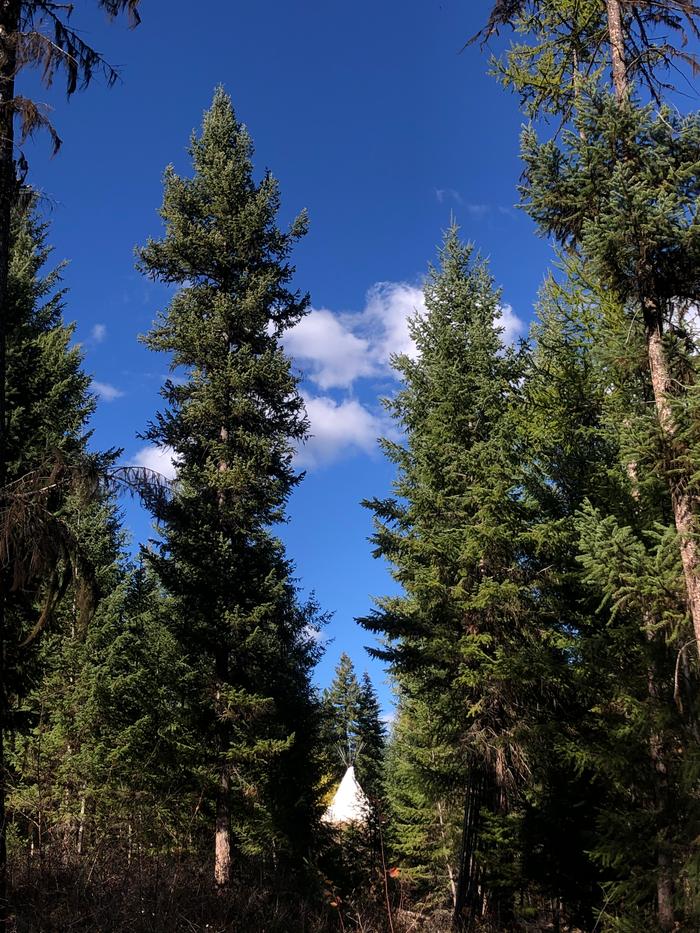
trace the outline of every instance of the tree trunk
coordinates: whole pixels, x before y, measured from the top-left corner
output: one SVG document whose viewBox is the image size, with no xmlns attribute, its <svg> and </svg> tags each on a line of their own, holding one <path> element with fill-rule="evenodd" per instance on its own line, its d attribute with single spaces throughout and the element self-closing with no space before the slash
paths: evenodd
<svg viewBox="0 0 700 933">
<path fill-rule="evenodd" d="M 471 931 L 483 907 L 483 893 L 479 887 L 480 874 L 476 859 L 476 851 L 482 803 L 486 780 L 485 768 L 482 763 L 471 769 L 465 797 L 463 827 L 458 878 L 453 919 L 453 927 L 460 931 Z"/>
<path fill-rule="evenodd" d="M 231 869 L 231 825 L 230 780 L 229 768 L 226 759 L 227 730 L 223 727 L 221 703 L 221 686 L 227 682 L 229 671 L 228 657 L 225 649 L 221 649 L 216 660 L 216 673 L 218 682 L 216 711 L 217 719 L 219 762 L 220 769 L 216 797 L 214 878 L 217 888 L 223 889 L 229 886 Z M 223 489 L 219 489 L 217 500 L 221 520 L 226 506 L 226 496 Z M 226 424 L 220 427 L 220 438 L 223 446 L 228 442 L 229 434 Z M 218 473 L 225 474 L 228 469 L 228 464 L 223 458 L 218 465 Z M 230 353 L 230 340 L 226 334 L 226 344 Z"/>
<path fill-rule="evenodd" d="M 672 866 L 669 858 L 666 852 L 660 847 L 658 854 L 657 863 L 658 867 L 657 882 L 657 914 L 660 931 L 672 931 L 676 929 L 673 905 L 673 884 L 671 876 Z"/>
<path fill-rule="evenodd" d="M 228 886 L 230 881 L 231 857 L 230 795 L 230 779 L 227 767 L 223 766 L 219 776 L 216 800 L 215 845 L 215 863 L 214 872 L 216 886 L 221 889 Z"/>
<path fill-rule="evenodd" d="M 457 907 L 457 889 L 453 869 L 450 858 L 450 854 L 446 836 L 446 832 L 441 803 L 438 799 L 437 804 L 437 810 L 446 867 L 452 899 L 453 909 Z"/>
<path fill-rule="evenodd" d="M 78 859 L 80 859 L 83 853 L 84 834 L 85 830 L 86 812 L 86 802 L 85 791 L 81 794 L 80 803 L 79 820 L 76 845 L 76 851 Z"/>
<path fill-rule="evenodd" d="M 697 531 L 692 496 L 688 489 L 688 477 L 681 471 L 676 471 L 674 462 L 678 444 L 677 437 L 678 429 L 670 401 L 672 390 L 672 381 L 663 344 L 661 317 L 657 309 L 647 302 L 645 310 L 648 358 L 658 421 L 666 444 L 669 460 L 667 475 L 676 529 L 680 539 L 680 553 L 687 595 L 687 602 L 692 621 L 697 648 L 700 655 L 700 547 L 695 536 Z"/>
<path fill-rule="evenodd" d="M 618 102 L 628 98 L 629 89 L 627 73 L 624 38 L 624 31 L 621 6 L 619 0 L 606 0 L 609 38 L 611 47 L 611 58 L 613 82 Z"/>
<path fill-rule="evenodd" d="M 225 646 L 220 646 L 215 659 L 215 672 L 217 680 L 215 699 L 216 731 L 216 740 L 218 779 L 215 800 L 216 813 L 215 818 L 214 850 L 214 880 L 218 889 L 223 890 L 230 884 L 231 860 L 231 812 L 230 789 L 230 768 L 226 758 L 226 753 L 229 741 L 228 731 L 224 717 L 224 711 L 222 697 L 222 689 L 228 681 L 229 671 L 229 658 Z"/>
<path fill-rule="evenodd" d="M 670 931 L 675 929 L 675 921 L 673 905 L 673 884 L 671 860 L 666 848 L 667 830 L 665 823 L 668 818 L 670 801 L 667 758 L 662 736 L 654 730 L 650 737 L 650 756 L 653 773 L 655 802 L 661 830 L 657 833 L 657 918 L 660 931 Z M 660 703 L 660 694 L 654 661 L 651 659 L 648 671 L 648 693 L 653 704 Z M 647 637 L 653 652 L 653 636 L 651 628 L 647 626 Z"/>
</svg>

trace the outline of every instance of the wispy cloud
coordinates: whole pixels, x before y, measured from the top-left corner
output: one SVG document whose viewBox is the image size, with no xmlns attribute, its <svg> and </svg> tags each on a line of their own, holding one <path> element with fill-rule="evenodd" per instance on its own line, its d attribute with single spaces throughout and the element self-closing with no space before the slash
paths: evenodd
<svg viewBox="0 0 700 933">
<path fill-rule="evenodd" d="M 464 212 L 474 219 L 482 219 L 488 216 L 497 215 L 512 217 L 514 213 L 512 207 L 504 205 L 497 205 L 488 203 L 467 201 L 464 197 L 457 189 L 451 188 L 435 188 L 435 195 L 436 199 L 439 204 L 455 204 L 462 208 Z"/>
<path fill-rule="evenodd" d="M 97 323 L 91 328 L 90 341 L 95 344 L 100 344 L 106 339 L 107 333 L 107 328 L 105 324 L 101 323 Z"/>
<path fill-rule="evenodd" d="M 485 203 L 478 203 L 470 202 L 463 205 L 464 209 L 472 218 L 479 219 L 496 215 L 511 217 L 514 213 L 512 208 L 504 205 L 497 205 Z"/>
<path fill-rule="evenodd" d="M 106 402 L 111 402 L 119 398 L 124 396 L 124 392 L 118 388 L 109 383 L 93 380 L 92 383 L 92 387 L 99 398 Z"/>
<path fill-rule="evenodd" d="M 477 218 L 481 218 L 493 212 L 494 208 L 490 204 L 476 203 L 470 203 L 465 205 L 465 209 L 470 216 Z"/>
<path fill-rule="evenodd" d="M 176 473 L 176 463 L 174 459 L 174 451 L 168 446 L 149 445 L 144 447 L 136 453 L 132 459 L 133 465 L 142 467 L 162 475 L 169 480 L 175 479 Z"/>
<path fill-rule="evenodd" d="M 436 188 L 435 193 L 436 199 L 440 204 L 453 202 L 459 205 L 463 205 L 464 201 L 459 191 L 453 188 Z"/>
</svg>

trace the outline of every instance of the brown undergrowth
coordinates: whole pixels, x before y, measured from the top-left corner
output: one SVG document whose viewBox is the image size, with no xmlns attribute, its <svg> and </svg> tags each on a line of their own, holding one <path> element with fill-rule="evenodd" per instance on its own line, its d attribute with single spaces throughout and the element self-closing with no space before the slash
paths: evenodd
<svg viewBox="0 0 700 933">
<path fill-rule="evenodd" d="M 239 878 L 226 893 L 217 892 L 211 882 L 210 868 L 188 857 L 178 860 L 153 857 L 127 860 L 116 854 L 74 864 L 52 865 L 48 860 L 30 859 L 14 865 L 11 874 L 11 920 L 8 933 L 392 933 L 430 933 L 449 933 L 449 912 L 430 916 L 396 906 L 390 922 L 383 904 L 375 901 L 372 892 L 355 892 L 337 901 L 313 883 L 279 877 L 264 882 L 259 874 L 251 873 Z"/>
</svg>

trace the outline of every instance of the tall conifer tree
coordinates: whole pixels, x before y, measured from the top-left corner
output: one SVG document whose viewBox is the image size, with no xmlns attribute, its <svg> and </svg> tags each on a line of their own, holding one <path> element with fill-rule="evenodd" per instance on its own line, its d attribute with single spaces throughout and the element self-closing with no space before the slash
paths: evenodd
<svg viewBox="0 0 700 933">
<path fill-rule="evenodd" d="M 219 88 L 190 149 L 194 174 L 188 179 L 167 168 L 162 210 L 165 234 L 139 251 L 142 271 L 178 290 L 145 339 L 149 348 L 170 353 L 173 368 L 185 373 L 182 379 L 167 380 L 162 393 L 167 405 L 148 430 L 147 438 L 172 450 L 177 462 L 177 484 L 172 500 L 156 508 L 164 543 L 150 559 L 166 589 L 176 599 L 179 636 L 200 679 L 199 717 L 203 738 L 203 760 L 212 781 L 208 792 L 215 808 L 215 882 L 222 887 L 230 882 L 233 828 L 238 852 L 269 849 L 271 843 L 304 846 L 313 807 L 311 741 L 314 717 L 308 676 L 316 653 L 306 629 L 312 607 L 300 607 L 282 545 L 270 529 L 284 518 L 286 500 L 299 480 L 293 465 L 294 444 L 306 436 L 307 424 L 301 396 L 279 338 L 307 311 L 308 297 L 289 288 L 294 269 L 288 262 L 293 245 L 307 230 L 303 213 L 284 231 L 276 224 L 280 201 L 277 183 L 270 173 L 254 180 L 251 138 L 235 116 L 229 97 Z"/>
<path fill-rule="evenodd" d="M 375 553 L 391 561 L 394 577 L 404 588 L 405 596 L 379 600 L 379 609 L 362 623 L 389 638 L 384 652 L 405 691 L 433 709 L 438 735 L 461 750 L 461 793 L 466 796 L 461 870 L 456 895 L 456 917 L 481 910 L 482 894 L 490 884 L 490 910 L 497 921 L 509 896 L 495 868 L 484 882 L 484 850 L 478 847 L 482 811 L 499 820 L 508 818 L 510 788 L 519 771 L 520 752 L 512 730 L 515 719 L 511 657 L 519 649 L 522 575 L 517 559 L 521 526 L 520 507 L 513 493 L 513 475 L 506 418 L 517 383 L 520 364 L 518 354 L 501 341 L 499 297 L 484 262 L 475 259 L 454 225 L 445 235 L 438 268 L 431 269 L 425 288 L 426 312 L 413 317 L 409 328 L 418 350 L 416 359 L 400 355 L 393 361 L 403 386 L 387 406 L 406 435 L 406 442 L 383 441 L 385 452 L 396 465 L 395 497 L 367 502 L 376 516 Z"/>
<path fill-rule="evenodd" d="M 616 401 L 617 444 L 628 477 L 623 496 L 598 508 L 587 504 L 580 519 L 582 560 L 587 580 L 612 607 L 611 616 L 627 634 L 628 658 L 638 658 L 637 684 L 632 676 L 626 687 L 635 698 L 626 708 L 644 742 L 627 759 L 629 792 L 636 786 L 646 819 L 648 849 L 625 840 L 622 820 L 608 839 L 606 849 L 644 851 L 630 903 L 644 915 L 655 887 L 658 925 L 673 930 L 678 909 L 687 921 L 691 898 L 674 895 L 674 859 L 683 860 L 683 834 L 672 828 L 674 794 L 682 811 L 690 802 L 682 776 L 692 758 L 694 711 L 673 707 L 672 693 L 694 680 L 697 662 L 688 663 L 689 634 L 700 645 L 700 563 L 697 540 L 697 398 L 697 344 L 688 316 L 698 299 L 697 176 L 698 114 L 683 117 L 660 104 L 665 88 L 662 70 L 681 61 L 693 63 L 693 54 L 682 48 L 688 32 L 697 35 L 699 10 L 694 3 L 658 0 L 648 3 L 565 4 L 558 0 L 520 0 L 494 7 L 490 28 L 510 22 L 528 38 L 512 47 L 500 67 L 501 76 L 520 93 L 530 114 L 556 113 L 566 125 L 558 138 L 541 142 L 531 126 L 523 133 L 524 204 L 541 229 L 584 258 L 586 277 L 605 325 L 597 330 L 599 359 L 608 359 L 606 408 Z M 633 764 L 646 744 L 646 781 Z M 631 869 L 617 893 L 634 887 L 635 872 Z M 632 578 L 636 591 L 647 595 L 637 602 L 630 589 Z M 636 624 L 636 637 L 625 627 L 624 618 Z M 653 576 L 664 581 L 661 594 Z"/>
<path fill-rule="evenodd" d="M 94 407 L 79 348 L 71 345 L 74 328 L 64 322 L 60 267 L 46 270 L 50 254 L 47 225 L 38 214 L 36 196 L 27 189 L 15 203 L 12 218 L 6 304 L 1 310 L 6 326 L 1 392 L 7 400 L 3 423 L 0 513 L 3 528 L 0 591 L 0 928 L 5 919 L 6 819 L 4 804 L 6 769 L 4 753 L 4 729 L 16 727 L 15 717 L 29 690 L 36 661 L 36 644 L 23 645 L 26 640 L 33 642 L 50 616 L 49 610 L 68 582 L 69 540 L 75 544 L 75 503 L 89 501 L 93 492 L 86 488 L 69 503 L 67 475 L 62 466 L 85 458 L 88 418 Z"/>
</svg>

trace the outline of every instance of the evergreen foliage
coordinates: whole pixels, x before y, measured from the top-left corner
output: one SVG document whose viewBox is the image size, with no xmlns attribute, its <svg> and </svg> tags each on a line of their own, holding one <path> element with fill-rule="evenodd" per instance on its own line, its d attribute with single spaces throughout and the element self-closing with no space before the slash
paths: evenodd
<svg viewBox="0 0 700 933">
<path fill-rule="evenodd" d="M 359 683 L 349 655 L 342 653 L 332 683 L 323 693 L 322 699 L 324 719 L 323 736 L 322 740 L 326 750 L 326 768 L 328 777 L 334 789 L 342 778 L 347 767 L 354 766 L 361 788 L 375 804 L 383 799 L 383 773 L 386 736 L 378 700 L 371 680 L 365 671 Z"/>
<path fill-rule="evenodd" d="M 700 546 L 698 542 L 700 241 L 698 234 L 700 122 L 662 104 L 668 65 L 695 60 L 682 46 L 700 11 L 691 0 L 497 0 L 482 36 L 513 25 L 519 37 L 492 67 L 534 121 L 523 130 L 523 208 L 562 251 L 542 287 L 529 338 L 516 347 L 504 341 L 500 295 L 485 263 L 452 224 L 424 284 L 425 308 L 408 322 L 416 352 L 391 358 L 399 389 L 384 402 L 396 429 L 381 445 L 396 473 L 391 494 L 364 502 L 374 516 L 373 554 L 387 561 L 401 594 L 380 599 L 362 624 L 383 639 L 374 654 L 388 663 L 398 704 L 389 737 L 373 683 L 342 653 L 331 685 L 321 693 L 312 684 L 322 614 L 313 597 L 305 602 L 277 530 L 299 480 L 293 456 L 310 428 L 284 336 L 309 311 L 309 297 L 295 288 L 291 252 L 308 227 L 304 213 L 283 228 L 277 181 L 254 170 L 252 141 L 221 88 L 190 142 L 191 174 L 165 170 L 161 234 L 138 251 L 140 271 L 168 287 L 169 300 L 143 341 L 171 359 L 161 407 L 143 437 L 174 458 L 175 481 L 148 484 L 144 472 L 115 467 L 120 452 L 90 453 L 89 419 L 96 405 L 72 326 L 65 323 L 61 267 L 47 271 L 51 251 L 36 196 L 18 186 L 13 127 L 53 129 L 34 103 L 14 95 L 16 72 L 41 64 L 45 83 L 62 72 L 69 95 L 101 70 L 111 83 L 116 74 L 72 27 L 62 4 L 18 0 L 0 7 L 0 293 L 0 930 L 14 929 L 4 891 L 6 837 L 18 929 L 327 931 L 354 928 L 396 933 L 450 917 L 456 929 L 622 931 L 700 929 L 699 739 Z M 323 799 L 351 763 L 374 806 L 373 820 L 342 831 L 318 824 Z M 114 493 L 115 475 L 143 490 L 159 535 L 133 562 Z M 106 14 L 138 16 L 139 0 L 97 0 Z M 556 118 L 557 132 L 546 139 L 543 118 Z"/>
<path fill-rule="evenodd" d="M 167 168 L 162 211 L 166 234 L 139 251 L 142 271 L 178 289 L 145 340 L 149 348 L 170 353 L 172 369 L 184 373 L 184 379 L 169 379 L 162 390 L 166 405 L 145 436 L 172 451 L 177 463 L 177 486 L 170 500 L 154 503 L 163 543 L 147 557 L 173 602 L 173 623 L 196 683 L 192 711 L 199 737 L 204 799 L 216 805 L 218 881 L 228 884 L 229 824 L 240 852 L 268 851 L 272 839 L 282 850 L 304 852 L 313 828 L 314 794 L 313 751 L 317 707 L 308 682 L 317 652 L 307 626 L 317 617 L 314 604 L 299 604 L 289 562 L 270 527 L 283 519 L 286 500 L 299 479 L 292 464 L 294 444 L 305 437 L 307 423 L 291 366 L 279 339 L 306 312 L 308 297 L 288 288 L 293 271 L 287 259 L 294 244 L 306 231 L 306 217 L 300 214 L 286 233 L 275 224 L 280 202 L 277 183 L 268 172 L 258 183 L 253 179 L 252 144 L 245 128 L 237 122 L 229 97 L 220 88 L 204 118 L 201 135 L 191 138 L 193 178 L 184 178 Z"/>
<path fill-rule="evenodd" d="M 506 415 L 516 395 L 521 366 L 519 353 L 501 343 L 499 296 L 483 261 L 473 259 L 472 248 L 462 244 L 454 225 L 445 235 L 438 268 L 432 268 L 425 289 L 426 315 L 415 314 L 409 326 L 418 351 L 417 359 L 398 355 L 393 363 L 402 380 L 401 390 L 386 404 L 407 438 L 404 443 L 385 440 L 382 447 L 397 468 L 394 497 L 366 503 L 375 513 L 375 555 L 387 558 L 406 596 L 380 599 L 378 610 L 362 623 L 388 637 L 383 651 L 408 698 L 431 706 L 439 739 L 452 745 L 462 766 L 455 766 L 456 793 L 467 794 L 474 817 L 483 807 L 495 819 L 507 818 L 509 794 L 522 771 L 522 750 L 515 734 L 516 714 L 513 657 L 522 650 L 519 623 L 523 610 L 523 574 L 519 568 L 522 509 L 515 493 Z M 461 915 L 467 897 L 477 900 L 475 872 L 484 870 L 472 851 L 462 872 L 461 891 L 457 891 L 457 912 Z M 490 881 L 494 905 L 505 882 L 496 878 L 499 870 L 492 864 Z M 467 788 L 478 774 L 479 790 Z"/>
<path fill-rule="evenodd" d="M 404 881 L 410 888 L 412 902 L 427 909 L 448 903 L 454 908 L 457 892 L 457 870 L 464 799 L 459 772 L 455 768 L 459 763 L 453 746 L 440 742 L 436 729 L 436 720 L 426 703 L 404 697 L 400 702 L 387 752 L 386 781 L 389 816 L 389 848 L 392 860 L 399 866 Z"/>
</svg>

